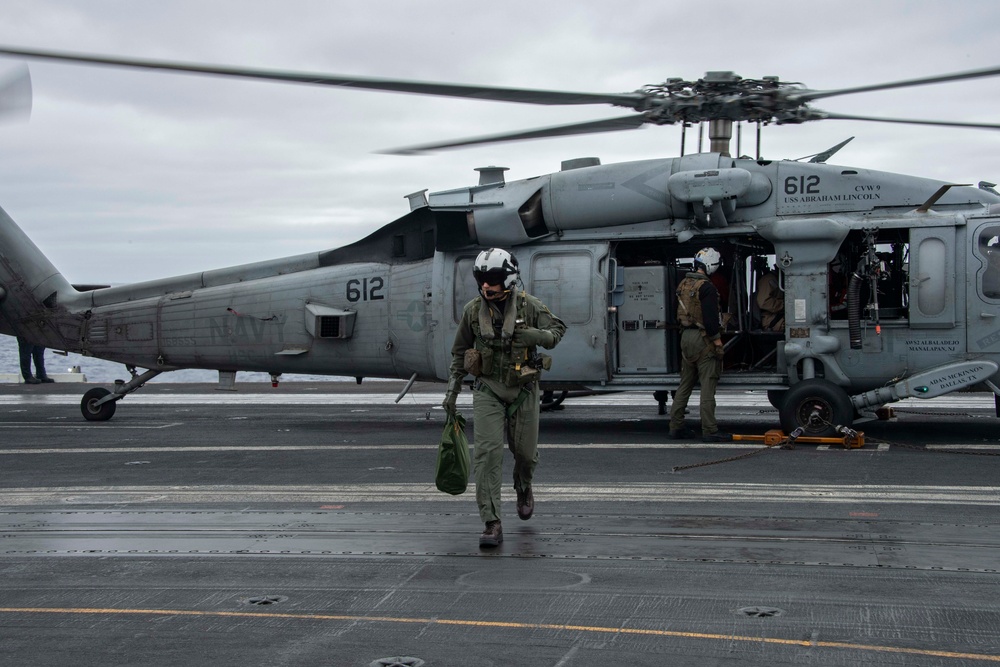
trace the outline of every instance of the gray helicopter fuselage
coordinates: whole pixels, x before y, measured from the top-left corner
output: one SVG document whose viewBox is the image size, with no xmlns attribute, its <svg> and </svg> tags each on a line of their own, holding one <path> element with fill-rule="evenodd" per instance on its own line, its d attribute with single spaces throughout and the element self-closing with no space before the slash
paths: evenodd
<svg viewBox="0 0 1000 667">
<path fill-rule="evenodd" d="M 917 372 L 973 359 L 1000 362 L 1000 296 L 987 284 L 990 256 L 1000 230 L 1000 197 L 989 190 L 864 169 L 785 161 L 768 162 L 700 154 L 603 166 L 583 159 L 554 174 L 507 183 L 498 169 L 484 169 L 480 185 L 409 197 L 412 212 L 356 243 L 338 249 L 124 286 L 79 291 L 71 287 L 5 215 L 3 223 L 4 263 L 0 268 L 0 332 L 22 334 L 47 346 L 161 371 L 182 368 L 432 379 L 447 379 L 451 345 L 463 305 L 476 294 L 470 264 L 481 247 L 511 248 L 520 261 L 524 289 L 542 298 L 570 327 L 544 380 L 549 388 L 672 390 L 678 383 L 677 330 L 672 291 L 697 248 L 721 247 L 727 259 L 727 365 L 723 385 L 779 390 L 819 377 L 853 393 L 868 391 Z M 780 270 L 785 300 L 785 330 L 761 331 L 752 292 L 764 258 Z M 847 319 L 834 302 L 835 280 L 864 268 L 868 295 Z"/>
</svg>

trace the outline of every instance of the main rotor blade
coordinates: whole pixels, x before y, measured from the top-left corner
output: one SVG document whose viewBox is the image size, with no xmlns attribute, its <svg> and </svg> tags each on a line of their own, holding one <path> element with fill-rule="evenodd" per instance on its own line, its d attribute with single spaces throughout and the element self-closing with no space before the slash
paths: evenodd
<svg viewBox="0 0 1000 667">
<path fill-rule="evenodd" d="M 88 55 L 84 54 L 0 47 L 0 55 L 4 55 L 78 63 L 158 70 L 239 78 L 365 89 L 371 90 L 545 105 L 613 104 L 633 108 L 640 107 L 646 97 L 637 93 L 608 94 L 511 88 L 334 75 L 303 72 L 289 72 L 175 62 Z"/>
<path fill-rule="evenodd" d="M 32 104 L 32 90 L 30 76 L 27 67 L 22 65 L 0 79 L 0 115 L 7 119 L 25 119 L 30 115 Z"/>
<path fill-rule="evenodd" d="M 953 81 L 990 77 L 1000 75 L 1000 67 L 995 67 L 949 74 L 863 86 L 823 91 L 806 91 L 789 95 L 789 99 L 804 102 L 808 102 L 828 97 L 850 94 L 916 86 L 928 85 Z"/>
<path fill-rule="evenodd" d="M 928 120 L 874 117 L 839 114 L 827 112 L 820 112 L 825 119 L 855 120 L 866 121 L 934 126 L 968 128 L 981 129 L 1000 129 L 1000 124 L 992 123 L 975 123 Z"/>
<path fill-rule="evenodd" d="M 396 155 L 419 155 L 438 150 L 484 144 L 531 139 L 636 129 L 644 125 L 647 121 L 646 115 L 630 115 L 567 125 L 536 129 L 512 133 L 492 135 L 444 142 L 384 150 L 378 152 Z"/>
</svg>

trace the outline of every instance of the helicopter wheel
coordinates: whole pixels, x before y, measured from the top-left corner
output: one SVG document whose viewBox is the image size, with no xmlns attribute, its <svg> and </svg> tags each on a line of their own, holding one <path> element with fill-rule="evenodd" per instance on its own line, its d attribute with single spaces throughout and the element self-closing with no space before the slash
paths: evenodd
<svg viewBox="0 0 1000 667">
<path fill-rule="evenodd" d="M 804 429 L 804 435 L 818 437 L 836 436 L 835 425 L 851 425 L 854 420 L 854 408 L 849 396 L 842 388 L 826 380 L 818 379 L 810 379 L 797 383 L 785 392 L 779 412 L 782 429 L 787 434 L 800 427 Z"/>
<path fill-rule="evenodd" d="M 557 397 L 553 391 L 543 391 L 540 398 L 540 411 L 546 411 L 556 409 L 558 408 L 568 395 L 568 391 L 562 391 Z"/>
<path fill-rule="evenodd" d="M 100 387 L 89 389 L 83 396 L 81 403 L 81 411 L 86 420 L 91 421 L 109 421 L 116 411 L 116 401 L 110 401 L 99 405 L 95 405 L 97 401 L 111 393 L 108 389 Z"/>
</svg>

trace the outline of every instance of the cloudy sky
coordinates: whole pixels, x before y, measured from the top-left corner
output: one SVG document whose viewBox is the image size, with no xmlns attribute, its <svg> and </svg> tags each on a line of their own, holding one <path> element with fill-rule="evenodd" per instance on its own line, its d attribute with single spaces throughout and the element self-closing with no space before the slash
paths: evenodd
<svg viewBox="0 0 1000 667">
<path fill-rule="evenodd" d="M 375 153 L 380 149 L 621 115 L 623 111 L 599 107 L 542 107 L 112 69 L 30 61 L 34 100 L 30 122 L 0 124 L 0 203 L 72 282 L 132 282 L 335 247 L 358 239 L 407 212 L 406 194 L 426 188 L 435 191 L 476 184 L 476 166 L 507 166 L 510 181 L 555 171 L 563 159 L 597 155 L 604 163 L 678 155 L 681 130 L 671 127 L 479 147 L 413 158 Z M 816 89 L 840 88 L 1000 65 L 996 36 L 1000 6 L 995 0 L 871 0 L 626 2 L 507 0 L 495 4 L 462 0 L 270 1 L 0 0 L 0 45 L 298 71 L 578 91 L 624 92 L 674 76 L 693 80 L 712 70 L 732 70 L 749 79 L 772 75 Z M 829 121 L 765 129 L 763 155 L 772 159 L 808 156 L 854 135 L 856 139 L 831 162 L 960 182 L 1000 181 L 1000 132 Z M 996 122 L 1000 105 L 999 78 L 820 100 L 814 106 L 839 113 Z M 0 59 L 0 75 L 19 65 L 17 60 Z M 743 152 L 752 153 L 751 131 L 744 137 Z M 688 132 L 688 153 L 694 150 L 696 132 Z"/>
</svg>

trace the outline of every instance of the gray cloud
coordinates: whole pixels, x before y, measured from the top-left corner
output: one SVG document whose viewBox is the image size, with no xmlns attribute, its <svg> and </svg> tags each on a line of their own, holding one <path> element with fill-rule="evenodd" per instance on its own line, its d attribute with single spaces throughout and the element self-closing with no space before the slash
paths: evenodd
<svg viewBox="0 0 1000 667">
<path fill-rule="evenodd" d="M 564 109 L 217 79 L 31 62 L 35 108 L 29 125 L 0 125 L 0 203 L 73 282 L 128 282 L 327 248 L 354 241 L 408 211 L 403 195 L 425 188 L 440 190 L 476 183 L 475 167 L 496 164 L 510 167 L 510 179 L 555 171 L 563 158 L 596 155 L 609 162 L 677 155 L 681 131 L 668 128 L 490 146 L 417 158 L 373 154 L 379 149 L 613 116 L 602 107 Z M 5 0 L 0 44 L 280 69 L 601 92 L 627 91 L 671 77 L 697 78 L 710 70 L 731 70 L 748 77 L 775 75 L 816 88 L 837 88 L 997 65 L 994 37 L 1000 6 L 992 2 L 861 1 L 668 3 L 640 0 L 623 7 L 604 2 L 507 2 L 493 6 L 457 1 L 416 3 L 376 0 L 365 2 L 169 2 Z M 835 162 L 960 182 L 1000 179 L 995 157 L 1000 134 L 830 121 L 802 126 L 765 128 L 764 156 L 789 159 L 816 152 L 855 134 L 857 138 Z M 843 113 L 969 120 L 994 120 L 1000 88 L 996 80 L 833 98 L 816 106 Z M 752 130 L 744 137 L 743 152 L 753 152 Z M 689 132 L 688 151 L 694 150 L 695 132 Z"/>
</svg>

